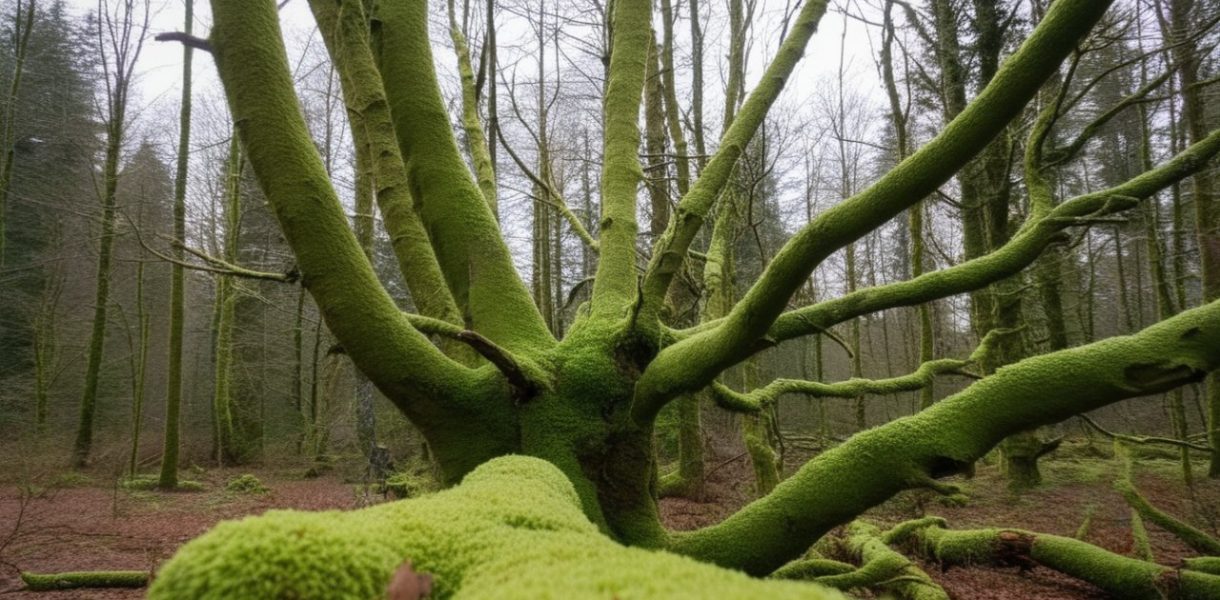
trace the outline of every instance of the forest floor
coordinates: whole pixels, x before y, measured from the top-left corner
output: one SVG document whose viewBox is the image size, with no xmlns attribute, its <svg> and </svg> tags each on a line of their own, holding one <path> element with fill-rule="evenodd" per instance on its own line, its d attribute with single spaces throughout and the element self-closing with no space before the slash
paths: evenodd
<svg viewBox="0 0 1220 600">
<path fill-rule="evenodd" d="M 34 483 L 0 482 L 0 596 L 15 598 L 140 598 L 144 590 L 99 590 L 38 593 L 21 592 L 17 568 L 38 572 L 89 570 L 154 570 L 183 544 L 219 521 L 260 513 L 273 508 L 309 509 L 348 509 L 382 501 L 382 496 L 363 493 L 334 473 L 311 479 L 304 478 L 300 467 L 266 467 L 259 469 L 218 469 L 188 475 L 205 485 L 202 493 L 163 493 L 126 490 L 99 475 L 62 474 Z M 975 478 L 963 483 L 971 499 L 963 506 L 947 506 L 923 493 L 904 494 L 870 512 L 869 518 L 889 524 L 927 513 L 945 517 L 953 528 L 1000 526 L 1073 536 L 1089 510 L 1095 511 L 1086 540 L 1118 553 L 1131 553 L 1130 511 L 1110 485 L 1117 471 L 1113 460 L 1087 457 L 1044 460 L 1045 485 L 1018 497 L 1007 492 L 995 468 L 982 464 Z M 1037 598 L 1045 600 L 1101 599 L 1107 596 L 1088 585 L 1039 567 L 1021 574 L 1015 569 L 957 568 L 944 572 L 934 565 L 922 565 L 956 600 Z M 1157 506 L 1214 533 L 1220 521 L 1220 482 L 1200 480 L 1192 493 L 1182 483 L 1178 464 L 1166 459 L 1141 459 L 1137 481 L 1143 493 Z M 751 494 L 749 466 L 744 458 L 713 462 L 707 502 L 665 500 L 661 506 L 665 522 L 674 529 L 689 529 L 718 521 L 746 502 Z M 1173 537 L 1149 524 L 1151 542 L 1157 562 L 1172 565 L 1191 552 Z M 248 471 L 257 476 L 269 490 L 265 493 L 225 492 L 225 482 Z"/>
</svg>

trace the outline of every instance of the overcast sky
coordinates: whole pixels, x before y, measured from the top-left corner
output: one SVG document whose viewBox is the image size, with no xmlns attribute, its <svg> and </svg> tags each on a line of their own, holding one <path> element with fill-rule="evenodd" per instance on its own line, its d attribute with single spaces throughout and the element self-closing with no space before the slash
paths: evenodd
<svg viewBox="0 0 1220 600">
<path fill-rule="evenodd" d="M 165 110 L 157 105 L 166 104 L 177 106 L 181 73 L 181 47 L 171 43 L 161 43 L 149 40 L 138 66 L 140 94 L 146 109 Z M 817 80 L 833 74 L 837 69 L 844 18 L 832 12 L 823 19 L 818 33 L 808 48 L 807 60 L 803 61 L 791 83 L 795 97 L 800 98 L 811 92 Z M 853 22 L 849 26 L 846 42 L 847 61 L 856 78 L 863 77 L 869 81 L 856 81 L 867 89 L 875 83 L 868 33 L 862 26 Z M 290 0 L 280 13 L 291 57 L 296 45 L 307 39 L 314 24 L 306 0 Z M 183 30 L 184 0 L 153 0 L 150 34 Z M 208 56 L 196 53 L 195 84 L 198 90 L 205 91 L 218 85 L 214 69 Z M 769 55 L 773 52 L 776 32 L 756 32 L 758 47 L 754 48 L 751 70 L 755 76 L 763 66 L 764 52 Z M 195 0 L 195 33 L 201 37 L 206 36 L 211 24 L 209 1 Z M 96 9 L 98 0 L 66 0 L 78 15 Z M 763 10 L 774 16 L 786 2 L 762 0 Z M 450 61 L 449 52 L 436 52 L 439 61 Z M 714 79 L 707 83 L 714 86 Z"/>
</svg>

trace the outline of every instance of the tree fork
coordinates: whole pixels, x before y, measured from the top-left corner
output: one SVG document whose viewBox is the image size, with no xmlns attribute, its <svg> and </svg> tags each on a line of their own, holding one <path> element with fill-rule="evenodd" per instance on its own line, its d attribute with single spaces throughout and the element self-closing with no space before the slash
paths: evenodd
<svg viewBox="0 0 1220 600">
<path fill-rule="evenodd" d="M 511 451 L 515 419 L 507 405 L 482 404 L 482 400 L 502 387 L 503 379 L 493 368 L 469 369 L 443 355 L 427 337 L 413 328 L 377 279 L 344 214 L 298 108 L 274 4 L 240 0 L 213 0 L 213 54 L 248 158 L 302 269 L 304 286 L 314 298 L 325 321 L 357 366 L 410 418 L 424 430 L 450 478 L 462 474 L 488 458 Z M 477 207 L 486 213 L 486 205 L 478 195 Z M 453 439 L 441 440 L 442 432 Z M 505 322 L 518 323 L 507 316 Z"/>
</svg>

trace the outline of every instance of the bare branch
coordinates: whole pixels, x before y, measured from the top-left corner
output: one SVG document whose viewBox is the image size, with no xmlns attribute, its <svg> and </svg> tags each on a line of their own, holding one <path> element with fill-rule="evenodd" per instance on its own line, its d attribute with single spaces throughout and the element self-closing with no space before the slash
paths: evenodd
<svg viewBox="0 0 1220 600">
<path fill-rule="evenodd" d="M 153 40 L 163 42 L 179 42 L 186 46 L 203 51 L 211 53 L 212 49 L 211 43 L 207 40 L 182 32 L 165 32 L 155 36 Z"/>
</svg>

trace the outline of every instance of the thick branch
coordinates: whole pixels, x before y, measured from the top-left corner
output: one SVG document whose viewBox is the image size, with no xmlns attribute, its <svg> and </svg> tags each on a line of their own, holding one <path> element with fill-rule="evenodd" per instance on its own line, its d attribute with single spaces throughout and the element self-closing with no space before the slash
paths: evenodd
<svg viewBox="0 0 1220 600">
<path fill-rule="evenodd" d="M 472 328 L 509 350 L 545 350 L 556 343 L 516 270 L 486 198 L 473 179 L 461 155 L 438 84 L 429 41 L 427 3 L 421 0 L 380 3 L 373 22 L 373 49 L 380 68 L 410 187 L 450 290 Z"/>
<path fill-rule="evenodd" d="M 675 534 L 670 550 L 761 576 L 799 555 L 823 534 L 905 489 L 928 486 L 932 480 L 961 472 L 1009 435 L 1053 423 L 1128 398 L 1157 393 L 1196 381 L 1220 366 L 1220 301 L 1178 315 L 1131 336 L 1113 338 L 1081 347 L 1030 358 L 1005 368 L 918 414 L 861 433 L 810 461 L 773 491 L 717 525 L 693 532 Z"/>
<path fill-rule="evenodd" d="M 148 596 L 153 600 L 250 597 L 252 589 L 269 598 L 383 598 L 396 569 L 406 560 L 433 577 L 435 597 L 520 599 L 553 598 L 638 598 L 717 597 L 807 600 L 847 600 L 841 593 L 815 584 L 759 580 L 666 553 L 622 546 L 607 537 L 585 516 L 573 485 L 549 462 L 533 457 L 511 456 L 488 461 L 466 476 L 459 486 L 431 495 L 344 512 L 271 511 L 261 516 L 223 523 L 185 547 L 159 571 Z"/>
<path fill-rule="evenodd" d="M 862 193 L 830 209 L 795 235 L 778 253 L 755 284 L 718 328 L 664 349 L 638 382 L 632 413 L 637 422 L 649 422 L 666 402 L 678 395 L 702 387 L 717 374 L 750 354 L 752 344 L 764 335 L 785 308 L 789 299 L 807 280 L 813 269 L 831 254 L 879 226 L 933 192 L 966 164 L 1017 116 L 1049 76 L 1054 73 L 1076 42 L 1088 33 L 1109 5 L 1111 1 L 1086 0 L 1061 0 L 1052 5 L 1049 12 L 1016 54 L 1012 55 L 983 92 L 934 139 Z"/>
<path fill-rule="evenodd" d="M 613 4 L 613 35 L 607 87 L 604 103 L 604 143 L 602 177 L 602 216 L 599 230 L 600 254 L 594 283 L 591 309 L 594 317 L 619 320 L 636 300 L 638 285 L 636 258 L 636 240 L 638 233 L 636 206 L 637 188 L 643 176 L 638 156 L 640 135 L 638 122 L 651 36 L 651 0 L 617 0 Z"/>
<path fill-rule="evenodd" d="M 318 24 L 319 30 L 340 76 L 340 83 L 350 117 L 354 142 L 367 148 L 373 162 L 377 203 L 401 273 L 411 295 L 413 303 L 420 314 L 457 325 L 463 323 L 462 315 L 448 288 L 429 237 L 415 209 L 384 91 L 369 44 L 368 22 L 360 0 L 310 0 L 309 4 Z M 452 346 L 441 346 L 449 355 L 468 362 L 472 357 L 463 355 Z"/>
<path fill-rule="evenodd" d="M 850 573 L 820 577 L 814 580 L 820 584 L 845 590 L 856 588 L 878 589 L 893 593 L 899 598 L 906 600 L 949 600 L 948 594 L 911 560 L 889 546 L 883 538 L 883 532 L 872 524 L 857 520 L 847 526 L 843 543 L 846 552 L 858 558 L 861 564 L 860 568 Z"/>
<path fill-rule="evenodd" d="M 528 365 L 518 357 L 514 356 L 485 337 L 475 332 L 467 330 L 459 333 L 456 339 L 467 344 L 496 367 L 506 378 L 513 387 L 515 397 L 520 403 L 536 395 L 543 384 L 543 380 L 540 369 Z"/>
<path fill-rule="evenodd" d="M 303 284 L 313 296 L 327 324 L 359 368 L 392 399 L 423 398 L 422 403 L 442 400 L 471 377 L 473 372 L 451 361 L 410 325 L 380 283 L 352 231 L 299 111 L 274 4 L 241 0 L 213 0 L 213 53 L 242 142 L 259 182 L 301 267 Z"/>
</svg>

